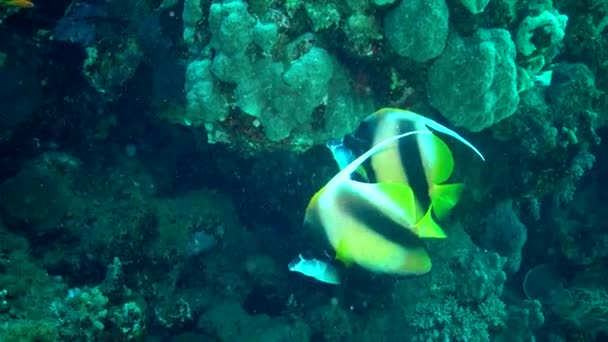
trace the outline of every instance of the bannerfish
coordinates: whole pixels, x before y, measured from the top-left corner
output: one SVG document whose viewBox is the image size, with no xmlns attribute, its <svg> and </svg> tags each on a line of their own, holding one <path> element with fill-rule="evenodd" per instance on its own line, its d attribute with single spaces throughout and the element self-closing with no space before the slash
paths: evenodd
<svg viewBox="0 0 608 342">
<path fill-rule="evenodd" d="M 454 161 L 452 153 L 447 144 L 435 134 L 419 134 L 411 138 L 393 141 L 380 151 L 371 156 L 364 165 L 365 173 L 371 183 L 400 183 L 408 185 L 413 190 L 416 201 L 417 218 L 422 218 L 431 208 L 434 215 L 438 218 L 444 217 L 458 202 L 464 187 L 462 183 L 447 184 L 454 170 Z M 366 150 L 390 137 L 411 131 L 429 131 L 442 133 L 453 137 L 473 150 L 481 159 L 485 160 L 482 154 L 470 143 L 454 131 L 428 118 L 407 110 L 386 108 L 373 113 L 364 120 L 353 134 L 354 139 L 349 139 L 344 148 L 351 150 L 355 153 Z M 354 146 L 357 142 L 362 146 Z"/>
<path fill-rule="evenodd" d="M 351 175 L 368 159 L 386 148 L 399 139 L 413 139 L 419 135 L 433 135 L 428 129 L 424 131 L 412 131 L 386 138 L 358 157 L 340 171 L 321 189 L 312 197 L 307 207 L 304 220 L 304 226 L 321 233 L 322 237 L 336 253 L 334 257 L 347 265 L 354 263 L 372 272 L 405 275 L 427 273 L 431 268 L 431 260 L 421 238 L 445 238 L 445 234 L 429 215 L 418 220 L 413 190 L 406 184 L 397 182 L 389 183 L 366 183 L 351 179 Z"/>
</svg>

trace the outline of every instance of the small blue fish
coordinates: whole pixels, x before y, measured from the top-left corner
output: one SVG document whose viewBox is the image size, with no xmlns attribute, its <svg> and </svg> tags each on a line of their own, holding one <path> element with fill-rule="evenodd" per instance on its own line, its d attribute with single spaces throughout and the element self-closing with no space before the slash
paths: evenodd
<svg viewBox="0 0 608 342">
<path fill-rule="evenodd" d="M 305 259 L 300 253 L 296 258 L 289 263 L 288 267 L 290 271 L 296 272 L 315 279 L 321 282 L 335 285 L 340 283 L 338 272 L 334 265 L 315 258 L 309 259 Z"/>
<path fill-rule="evenodd" d="M 355 153 L 349 149 L 344 146 L 343 139 L 330 139 L 326 144 L 327 148 L 329 148 L 341 171 L 343 169 L 354 160 L 356 159 Z"/>
<path fill-rule="evenodd" d="M 344 139 L 331 139 L 326 143 L 326 147 L 330 150 L 332 154 L 334 159 L 338 165 L 340 170 L 342 170 L 346 167 L 353 161 L 358 157 L 355 154 L 352 150 L 345 146 Z M 360 167 L 354 172 L 352 176 L 360 177 L 363 182 L 368 180 L 367 174 L 364 168 Z"/>
</svg>

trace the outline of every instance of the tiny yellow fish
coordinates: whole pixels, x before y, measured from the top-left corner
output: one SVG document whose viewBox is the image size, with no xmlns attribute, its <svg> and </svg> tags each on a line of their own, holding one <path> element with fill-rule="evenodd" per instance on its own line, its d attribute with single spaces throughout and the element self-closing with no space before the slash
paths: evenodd
<svg viewBox="0 0 608 342">
<path fill-rule="evenodd" d="M 0 6 L 11 7 L 15 7 L 26 8 L 35 7 L 34 3 L 28 0 L 0 0 Z"/>
</svg>

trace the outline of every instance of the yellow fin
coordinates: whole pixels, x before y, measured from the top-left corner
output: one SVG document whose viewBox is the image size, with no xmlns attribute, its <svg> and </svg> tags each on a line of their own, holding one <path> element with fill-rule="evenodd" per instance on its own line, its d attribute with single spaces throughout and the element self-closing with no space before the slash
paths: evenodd
<svg viewBox="0 0 608 342">
<path fill-rule="evenodd" d="M 446 216 L 449 212 L 458 202 L 460 198 L 464 188 L 464 184 L 460 183 L 453 184 L 433 185 L 430 191 L 430 195 L 431 203 L 433 208 L 433 212 L 438 218 L 442 218 Z"/>
<path fill-rule="evenodd" d="M 434 134 L 428 135 L 421 135 L 417 137 L 420 145 L 422 160 L 424 167 L 426 176 L 430 184 L 440 184 L 448 180 L 452 174 L 454 167 L 454 161 L 452 153 L 446 143 Z"/>
<path fill-rule="evenodd" d="M 415 226 L 417 234 L 420 238 L 446 238 L 447 236 L 440 226 L 435 222 L 431 214 L 432 210 L 432 205 L 423 217 Z"/>
</svg>

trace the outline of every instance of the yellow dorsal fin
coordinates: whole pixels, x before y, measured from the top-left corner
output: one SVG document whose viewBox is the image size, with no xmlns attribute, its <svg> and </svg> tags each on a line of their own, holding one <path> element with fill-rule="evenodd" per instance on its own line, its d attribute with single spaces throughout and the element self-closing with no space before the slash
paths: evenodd
<svg viewBox="0 0 608 342">
<path fill-rule="evenodd" d="M 433 185 L 430 190 L 430 194 L 431 204 L 433 208 L 433 212 L 438 218 L 442 218 L 446 216 L 449 212 L 458 202 L 464 189 L 464 184 L 460 183 L 453 184 Z"/>
<path fill-rule="evenodd" d="M 432 206 L 430 206 L 429 209 L 420 221 L 415 225 L 415 229 L 417 234 L 420 238 L 446 238 L 447 236 L 440 226 L 435 222 L 432 216 Z"/>
</svg>

